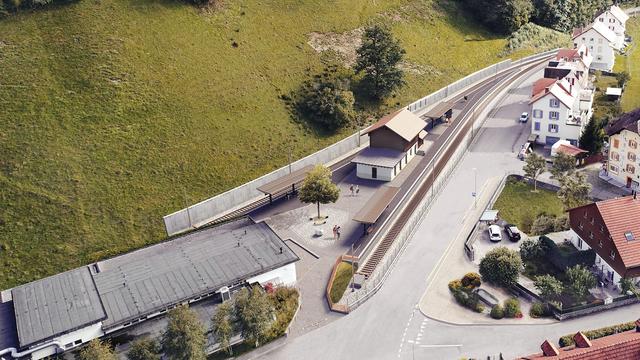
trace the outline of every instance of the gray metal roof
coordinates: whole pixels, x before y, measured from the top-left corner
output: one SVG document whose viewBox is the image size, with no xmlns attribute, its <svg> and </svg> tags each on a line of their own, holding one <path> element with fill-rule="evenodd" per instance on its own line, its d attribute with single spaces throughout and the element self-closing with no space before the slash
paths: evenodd
<svg viewBox="0 0 640 360">
<path fill-rule="evenodd" d="M 13 302 L 11 300 L 6 302 L 0 302 L 0 350 L 12 347 L 18 347 L 18 341 L 17 336 Z"/>
<path fill-rule="evenodd" d="M 39 280 L 14 288 L 12 292 L 17 330 L 20 347 L 25 347 L 63 333 L 95 323 L 105 318 L 105 312 L 91 275 L 86 266 Z"/>
<path fill-rule="evenodd" d="M 405 156 L 405 153 L 397 150 L 385 148 L 368 147 L 363 150 L 354 158 L 352 160 L 353 163 L 358 163 L 363 164 L 383 167 L 392 168 Z"/>
<path fill-rule="evenodd" d="M 293 262 L 299 259 L 265 223 L 255 223 L 249 219 L 243 219 L 234 222 L 192 233 L 171 241 L 159 244 L 97 263 L 101 272 L 93 275 L 107 314 L 107 319 L 103 324 L 105 329 L 115 327 L 182 301 L 215 291 L 221 288 Z"/>
</svg>

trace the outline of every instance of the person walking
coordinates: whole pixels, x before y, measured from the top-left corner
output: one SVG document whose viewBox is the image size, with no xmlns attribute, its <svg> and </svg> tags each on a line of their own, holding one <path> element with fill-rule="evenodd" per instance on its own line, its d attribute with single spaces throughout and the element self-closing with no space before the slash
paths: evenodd
<svg viewBox="0 0 640 360">
<path fill-rule="evenodd" d="M 336 225 L 334 225 L 333 230 L 333 238 L 335 241 L 338 235 L 338 226 Z"/>
<path fill-rule="evenodd" d="M 340 240 L 341 233 L 340 230 L 341 232 L 341 227 L 339 226 L 337 226 L 336 231 L 337 236 L 337 240 Z"/>
<path fill-rule="evenodd" d="M 356 185 L 355 188 L 355 192 L 356 196 L 358 195 L 359 191 L 359 185 Z"/>
<path fill-rule="evenodd" d="M 354 196 L 354 186 L 352 183 L 349 188 L 350 190 L 351 196 Z"/>
</svg>

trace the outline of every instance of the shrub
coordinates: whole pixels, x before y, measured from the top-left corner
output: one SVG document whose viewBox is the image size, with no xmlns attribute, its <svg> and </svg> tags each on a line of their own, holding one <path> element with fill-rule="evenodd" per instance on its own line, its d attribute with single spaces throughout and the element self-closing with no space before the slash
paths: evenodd
<svg viewBox="0 0 640 360">
<path fill-rule="evenodd" d="M 353 94 L 350 90 L 350 80 L 351 74 L 341 71 L 335 66 L 330 66 L 325 68 L 322 74 L 316 76 L 311 80 L 305 82 L 299 90 L 297 105 L 300 112 L 307 117 L 320 126 L 327 129 L 332 130 L 339 128 L 351 122 L 355 116 L 355 111 L 353 107 L 355 100 Z"/>
<path fill-rule="evenodd" d="M 502 319 L 504 316 L 504 310 L 503 308 L 499 303 L 492 308 L 490 315 L 493 319 Z"/>
<path fill-rule="evenodd" d="M 484 310 L 484 306 L 480 301 L 476 301 L 474 306 L 473 309 L 474 311 L 478 313 L 482 313 Z"/>
<path fill-rule="evenodd" d="M 481 277 L 478 273 L 472 272 L 465 274 L 463 278 L 461 280 L 461 284 L 466 288 L 470 288 L 472 289 L 480 286 L 481 284 Z"/>
<path fill-rule="evenodd" d="M 459 290 L 463 287 L 462 281 L 458 279 L 452 281 L 448 283 L 449 290 L 453 292 Z"/>
<path fill-rule="evenodd" d="M 592 340 L 607 336 L 618 333 L 630 330 L 635 329 L 635 322 L 629 322 L 612 326 L 600 328 L 595 330 L 583 331 L 583 333 L 588 339 Z M 561 337 L 558 342 L 561 347 L 570 346 L 575 344 L 573 338 L 574 334 L 570 334 Z"/>
<path fill-rule="evenodd" d="M 541 246 L 539 240 L 527 239 L 520 244 L 520 256 L 522 260 L 532 260 L 539 257 L 543 255 L 543 251 Z"/>
<path fill-rule="evenodd" d="M 534 283 L 535 288 L 539 291 L 541 297 L 546 300 L 550 300 L 554 298 L 562 293 L 564 289 L 564 285 L 552 275 L 546 274 L 544 275 L 536 276 Z"/>
<path fill-rule="evenodd" d="M 532 318 L 537 318 L 546 316 L 547 314 L 546 308 L 544 304 L 540 302 L 534 302 L 531 307 L 529 313 Z"/>
<path fill-rule="evenodd" d="M 556 217 L 554 224 L 554 231 L 557 232 L 569 230 L 570 226 L 569 219 L 567 215 L 565 215 L 567 214 Z"/>
<path fill-rule="evenodd" d="M 531 235 L 545 235 L 549 233 L 554 232 L 556 227 L 556 217 L 552 215 L 548 215 L 543 213 L 537 216 L 532 225 L 531 230 Z"/>
<path fill-rule="evenodd" d="M 521 317 L 522 315 L 520 307 L 520 303 L 518 299 L 512 298 L 511 298 L 504 301 L 504 316 L 508 318 L 512 318 Z"/>
<path fill-rule="evenodd" d="M 620 287 L 621 291 L 621 294 L 625 295 L 629 292 L 630 292 L 637 295 L 638 291 L 632 279 L 626 278 L 621 278 L 619 282 Z"/>
<path fill-rule="evenodd" d="M 520 269 L 522 268 L 522 262 L 519 254 L 516 250 L 511 250 L 505 247 L 498 247 L 488 252 L 482 260 L 481 259 L 479 270 L 483 280 L 502 286 L 508 287 L 516 283 L 519 276 Z"/>
<path fill-rule="evenodd" d="M 596 283 L 596 279 L 594 275 L 586 268 L 580 265 L 577 265 L 567 269 L 565 274 L 567 275 L 568 288 L 576 301 L 577 302 L 583 302 L 589 293 L 589 289 L 595 287 Z"/>
<path fill-rule="evenodd" d="M 269 298 L 275 310 L 276 319 L 272 324 L 265 336 L 265 343 L 284 335 L 298 308 L 299 294 L 295 288 L 291 287 L 279 286 L 281 287 L 276 287 L 274 292 L 269 294 Z"/>
</svg>

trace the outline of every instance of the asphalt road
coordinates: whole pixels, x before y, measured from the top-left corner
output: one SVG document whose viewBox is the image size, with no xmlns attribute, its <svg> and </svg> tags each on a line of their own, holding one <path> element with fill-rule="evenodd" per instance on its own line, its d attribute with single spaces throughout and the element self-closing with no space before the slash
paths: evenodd
<svg viewBox="0 0 640 360">
<path fill-rule="evenodd" d="M 350 314 L 323 327 L 285 342 L 261 357 L 271 359 L 437 359 L 481 358 L 502 353 L 508 358 L 537 352 L 544 338 L 556 342 L 559 336 L 585 329 L 634 320 L 639 316 L 640 304 L 550 325 L 520 325 L 466 326 L 450 325 L 426 318 L 416 307 L 426 288 L 428 275 L 435 269 L 449 246 L 462 246 L 462 244 L 452 244 L 469 209 L 473 206 L 474 176 L 473 168 L 477 169 L 478 192 L 488 179 L 521 169 L 523 163 L 516 159 L 517 150 L 528 135 L 530 124 L 519 124 L 516 119 L 521 112 L 526 110 L 531 85 L 536 78 L 533 73 L 522 83 L 516 84 L 491 114 L 474 143 L 450 178 L 448 183 L 423 221 L 381 290 L 371 299 Z M 446 277 L 446 268 L 438 274 Z M 460 311 L 456 308 L 441 311 Z"/>
</svg>

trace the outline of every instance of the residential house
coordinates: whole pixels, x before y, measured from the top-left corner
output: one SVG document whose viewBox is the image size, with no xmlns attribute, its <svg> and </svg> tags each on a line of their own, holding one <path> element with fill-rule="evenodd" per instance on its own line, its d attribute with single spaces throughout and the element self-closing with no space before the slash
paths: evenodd
<svg viewBox="0 0 640 360">
<path fill-rule="evenodd" d="M 536 359 L 547 360 L 600 360 L 604 359 L 613 360 L 621 360 L 640 359 L 640 321 L 636 321 L 636 328 L 631 330 L 614 334 L 591 340 L 581 332 L 576 333 L 573 337 L 574 345 L 563 347 L 558 349 L 554 344 L 546 340 L 540 345 L 541 353 L 520 357 L 519 360 L 532 360 Z"/>
<path fill-rule="evenodd" d="M 615 184 L 636 190 L 639 190 L 640 178 L 640 109 L 637 109 L 621 116 L 607 128 L 607 133 L 609 137 L 609 143 L 608 160 L 604 171 L 608 181 Z"/>
<path fill-rule="evenodd" d="M 616 43 L 616 34 L 601 22 L 596 22 L 585 27 L 574 29 L 572 36 L 574 48 L 579 48 L 584 45 L 590 51 L 594 58 L 591 66 L 592 68 L 606 71 L 610 71 L 614 68 L 616 50 L 620 50 Z"/>
<path fill-rule="evenodd" d="M 618 5 L 613 5 L 608 9 L 604 11 L 599 12 L 596 16 L 594 22 L 597 22 L 606 25 L 608 29 L 614 32 L 616 36 L 614 44 L 616 48 L 621 49 L 624 47 L 625 39 L 626 21 L 630 18 Z"/>
<path fill-rule="evenodd" d="M 249 284 L 274 284 L 293 285 L 296 280 L 295 263 L 299 258 L 266 223 L 256 223 L 248 217 L 225 224 L 193 232 L 172 240 L 19 286 L 0 293 L 0 342 L 0 357 L 40 359 L 74 349 L 96 338 L 103 338 L 130 331 L 149 319 L 163 317 L 168 310 L 182 304 L 202 304 L 201 300 L 228 299 L 230 293 Z"/>
<path fill-rule="evenodd" d="M 593 249 L 596 253 L 594 266 L 601 275 L 603 282 L 616 287 L 622 277 L 637 280 L 640 276 L 640 216 L 640 200 L 634 195 L 601 201 L 578 207 L 569 210 L 570 232 L 569 239 L 577 249 L 584 250 Z"/>
<path fill-rule="evenodd" d="M 534 83 L 530 102 L 531 108 L 531 117 L 532 135 L 536 136 L 537 143 L 551 146 L 563 138 L 572 144 L 577 146 L 581 134 L 591 115 L 591 110 L 580 108 L 580 102 L 579 87 L 572 84 L 568 78 L 558 79 L 542 78 Z"/>
<path fill-rule="evenodd" d="M 426 125 L 425 121 L 406 109 L 402 109 L 384 117 L 367 129 L 364 133 L 369 135 L 370 143 L 369 147 L 360 152 L 352 161 L 357 165 L 356 175 L 360 178 L 387 181 L 393 180 L 408 163 L 416 156 L 418 148 L 422 145 L 423 140 L 427 133 L 424 129 Z"/>
</svg>

